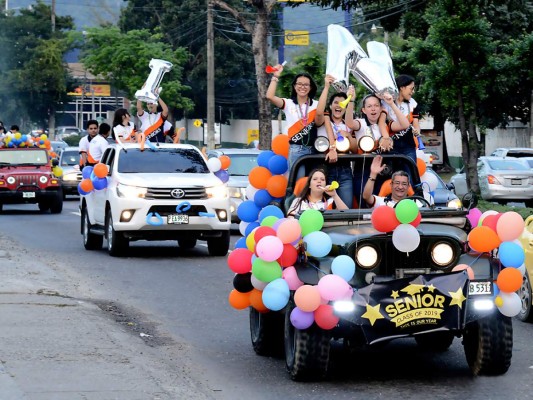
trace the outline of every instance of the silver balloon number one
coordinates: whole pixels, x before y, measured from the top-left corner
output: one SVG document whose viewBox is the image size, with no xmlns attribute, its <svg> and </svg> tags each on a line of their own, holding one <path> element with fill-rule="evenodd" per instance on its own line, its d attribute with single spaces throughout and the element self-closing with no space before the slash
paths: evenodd
<svg viewBox="0 0 533 400">
<path fill-rule="evenodd" d="M 167 61 L 159 59 L 151 59 L 149 66 L 152 69 L 145 83 L 142 88 L 136 91 L 135 95 L 136 99 L 144 102 L 153 103 L 157 103 L 159 96 L 159 87 L 163 78 L 164 74 L 172 69 L 173 64 Z"/>
</svg>

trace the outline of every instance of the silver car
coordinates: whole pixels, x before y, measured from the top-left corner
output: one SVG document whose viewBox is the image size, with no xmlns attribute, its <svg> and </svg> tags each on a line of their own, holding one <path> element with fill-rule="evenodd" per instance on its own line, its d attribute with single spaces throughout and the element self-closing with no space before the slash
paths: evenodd
<svg viewBox="0 0 533 400">
<path fill-rule="evenodd" d="M 231 212 L 232 216 L 231 220 L 234 224 L 240 222 L 236 212 L 238 207 L 246 198 L 246 188 L 249 184 L 248 176 L 251 170 L 258 165 L 257 162 L 257 158 L 261 151 L 256 149 L 225 149 L 221 148 L 219 149 L 208 151 L 208 157 L 218 157 L 222 155 L 226 155 L 230 158 L 231 162 L 230 166 L 228 170 L 229 174 L 229 181 L 227 182 L 231 201 Z"/>
<path fill-rule="evenodd" d="M 529 157 L 533 158 L 533 149 L 527 148 L 515 147 L 517 148 L 498 148 L 494 150 L 491 154 L 491 156 L 504 157 L 526 158 Z"/>
<path fill-rule="evenodd" d="M 62 186 L 64 196 L 68 194 L 74 195 L 78 195 L 78 185 L 82 178 L 79 162 L 80 160 L 79 147 L 66 147 L 61 153 L 59 161 L 59 166 L 63 169 Z"/>
</svg>

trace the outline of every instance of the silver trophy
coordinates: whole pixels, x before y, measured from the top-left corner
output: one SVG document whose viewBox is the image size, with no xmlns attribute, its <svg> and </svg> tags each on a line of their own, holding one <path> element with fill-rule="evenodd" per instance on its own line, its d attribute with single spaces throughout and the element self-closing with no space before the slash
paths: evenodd
<svg viewBox="0 0 533 400">
<path fill-rule="evenodd" d="M 136 91 L 135 98 L 141 101 L 149 103 L 157 103 L 159 96 L 159 87 L 163 78 L 164 74 L 172 69 L 173 64 L 167 61 L 159 59 L 151 59 L 149 66 L 152 69 L 142 89 Z"/>
</svg>

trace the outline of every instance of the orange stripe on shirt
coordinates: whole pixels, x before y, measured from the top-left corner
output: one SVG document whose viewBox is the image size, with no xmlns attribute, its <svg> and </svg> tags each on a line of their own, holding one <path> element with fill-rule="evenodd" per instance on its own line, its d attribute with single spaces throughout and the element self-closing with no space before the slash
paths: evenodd
<svg viewBox="0 0 533 400">
<path fill-rule="evenodd" d="M 148 136 L 157 129 L 163 125 L 160 124 L 165 122 L 164 121 L 161 115 L 160 115 L 159 119 L 144 132 L 145 136 Z"/>
<path fill-rule="evenodd" d="M 288 134 L 289 138 L 291 138 L 295 135 L 299 133 L 304 127 L 302 120 L 300 118 L 300 120 L 288 128 Z M 308 124 L 312 122 L 314 122 L 316 111 L 316 109 L 312 110 L 308 113 Z"/>
</svg>

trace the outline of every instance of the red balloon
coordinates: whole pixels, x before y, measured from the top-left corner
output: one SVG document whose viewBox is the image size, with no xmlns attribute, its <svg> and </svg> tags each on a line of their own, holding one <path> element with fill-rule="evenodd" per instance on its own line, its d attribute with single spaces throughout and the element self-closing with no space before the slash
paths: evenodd
<svg viewBox="0 0 533 400">
<path fill-rule="evenodd" d="M 276 232 L 273 228 L 266 226 L 261 226 L 256 229 L 254 233 L 254 237 L 255 243 L 258 243 L 263 237 L 268 236 L 276 236 Z"/>
<path fill-rule="evenodd" d="M 291 244 L 284 244 L 284 248 L 282 254 L 278 260 L 277 260 L 282 267 L 288 267 L 293 266 L 297 259 L 298 253 L 297 249 Z"/>
<path fill-rule="evenodd" d="M 231 270 L 236 273 L 241 274 L 246 273 L 251 271 L 252 267 L 252 261 L 251 261 L 253 253 L 249 250 L 244 248 L 239 248 L 234 250 L 229 254 L 228 259 L 228 265 Z"/>
<path fill-rule="evenodd" d="M 420 212 L 418 212 L 418 214 L 416 218 L 411 222 L 410 223 L 411 225 L 415 227 L 419 226 L 421 221 L 422 217 Z"/>
<path fill-rule="evenodd" d="M 314 316 L 316 324 L 321 328 L 327 330 L 333 329 L 337 325 L 339 321 L 338 317 L 334 315 L 333 311 L 333 307 L 331 305 L 323 304 L 318 307 L 314 312 Z"/>
<path fill-rule="evenodd" d="M 482 226 L 486 226 L 493 230 L 495 232 L 497 232 L 496 226 L 499 219 L 503 214 L 500 213 L 496 215 L 489 215 L 484 218 L 482 222 Z"/>
<path fill-rule="evenodd" d="M 376 230 L 380 232 L 390 232 L 394 230 L 400 223 L 397 218 L 395 212 L 394 208 L 383 205 L 378 207 L 372 212 L 371 219 L 373 225 Z"/>
</svg>

